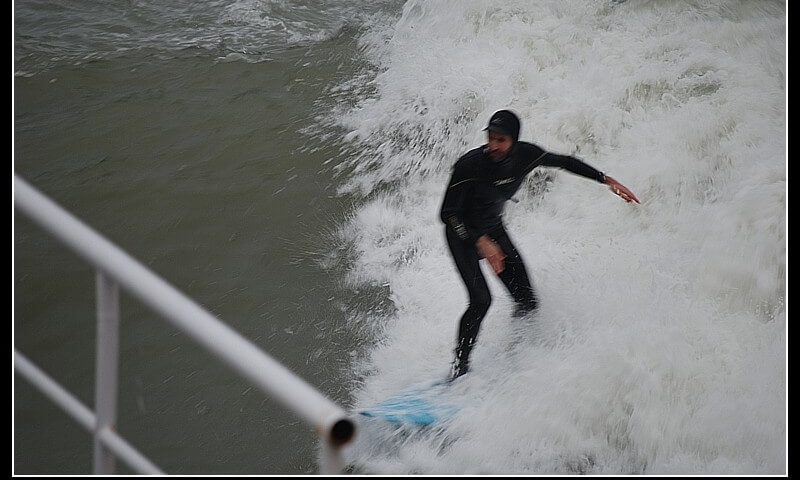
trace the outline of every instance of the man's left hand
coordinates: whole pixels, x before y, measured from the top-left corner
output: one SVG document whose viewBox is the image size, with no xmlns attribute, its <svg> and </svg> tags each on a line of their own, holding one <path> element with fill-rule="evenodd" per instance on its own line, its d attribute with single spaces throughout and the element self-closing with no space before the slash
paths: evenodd
<svg viewBox="0 0 800 480">
<path fill-rule="evenodd" d="M 611 177 L 605 175 L 605 184 L 609 185 L 610 190 L 614 193 L 619 196 L 628 203 L 632 202 L 640 203 L 637 197 L 626 187 Z"/>
</svg>

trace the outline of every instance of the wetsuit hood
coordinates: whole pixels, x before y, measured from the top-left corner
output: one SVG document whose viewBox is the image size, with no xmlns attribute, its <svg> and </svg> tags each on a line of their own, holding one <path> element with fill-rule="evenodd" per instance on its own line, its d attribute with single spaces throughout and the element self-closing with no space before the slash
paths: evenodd
<svg viewBox="0 0 800 480">
<path fill-rule="evenodd" d="M 520 120 L 516 114 L 509 110 L 501 110 L 494 113 L 490 119 L 488 126 L 483 131 L 493 131 L 511 136 L 515 145 L 519 138 L 520 126 Z"/>
</svg>

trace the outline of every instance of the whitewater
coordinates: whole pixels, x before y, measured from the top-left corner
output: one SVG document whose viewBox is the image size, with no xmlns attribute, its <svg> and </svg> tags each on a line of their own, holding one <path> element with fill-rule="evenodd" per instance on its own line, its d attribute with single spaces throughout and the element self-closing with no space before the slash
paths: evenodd
<svg viewBox="0 0 800 480">
<path fill-rule="evenodd" d="M 573 154 L 631 188 L 642 204 L 626 204 L 599 184 L 557 169 L 537 168 L 505 210 L 504 221 L 527 266 L 541 303 L 537 314 L 522 321 L 511 319 L 512 302 L 499 280 L 483 265 L 494 301 L 482 326 L 469 375 L 453 385 L 450 398 L 463 408 L 456 418 L 435 428 L 418 430 L 361 421 L 359 440 L 345 451 L 357 471 L 387 474 L 777 474 L 786 473 L 786 261 L 786 6 L 783 2 L 645 1 L 409 0 L 397 16 L 375 20 L 358 40 L 369 66 L 328 94 L 351 94 L 319 122 L 341 129 L 351 155 L 336 168 L 347 182 L 341 190 L 362 200 L 337 233 L 354 256 L 347 280 L 351 288 L 383 288 L 392 309 L 367 309 L 351 318 L 351 327 L 369 336 L 355 363 L 354 409 L 377 402 L 413 383 L 446 376 L 467 294 L 448 252 L 438 213 L 451 168 L 460 155 L 485 142 L 484 126 L 494 111 L 509 107 L 522 118 L 521 138 L 557 153 Z"/>
</svg>

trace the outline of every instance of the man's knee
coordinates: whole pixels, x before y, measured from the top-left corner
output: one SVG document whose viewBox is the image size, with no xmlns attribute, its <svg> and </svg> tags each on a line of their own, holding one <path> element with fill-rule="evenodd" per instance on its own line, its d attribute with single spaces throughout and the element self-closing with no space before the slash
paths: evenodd
<svg viewBox="0 0 800 480">
<path fill-rule="evenodd" d="M 470 298 L 469 308 L 481 316 L 485 315 L 491 305 L 492 300 L 490 295 L 486 294 L 487 295 L 480 295 Z"/>
</svg>

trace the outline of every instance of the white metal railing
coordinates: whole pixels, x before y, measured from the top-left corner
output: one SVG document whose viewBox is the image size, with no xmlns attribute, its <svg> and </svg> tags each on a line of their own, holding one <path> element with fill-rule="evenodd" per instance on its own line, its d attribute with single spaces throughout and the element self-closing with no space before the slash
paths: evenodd
<svg viewBox="0 0 800 480">
<path fill-rule="evenodd" d="M 14 174 L 15 205 L 36 223 L 94 266 L 97 270 L 97 316 L 98 320 L 95 407 L 95 415 L 17 351 L 14 356 L 15 369 L 86 428 L 94 432 L 94 474 L 114 473 L 114 454 L 140 473 L 162 473 L 115 433 L 118 365 L 119 291 L 120 285 L 210 351 L 255 385 L 314 427 L 321 440 L 319 470 L 322 475 L 341 472 L 344 467 L 340 449 L 355 436 L 355 426 L 344 410 L 239 334 L 209 313 L 179 291 Z"/>
<path fill-rule="evenodd" d="M 85 406 L 78 400 L 54 381 L 22 354 L 15 352 L 14 357 L 15 369 L 30 382 L 65 411 L 87 430 L 96 432 L 96 437 L 135 471 L 145 474 L 165 474 L 160 469 L 132 447 L 110 427 L 97 429 L 97 417 Z"/>
</svg>

